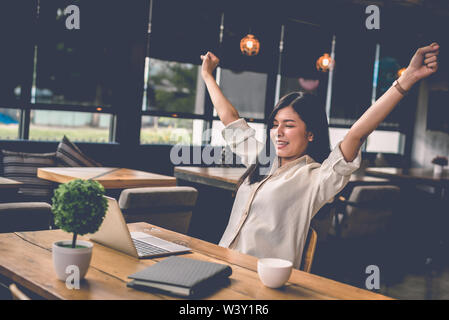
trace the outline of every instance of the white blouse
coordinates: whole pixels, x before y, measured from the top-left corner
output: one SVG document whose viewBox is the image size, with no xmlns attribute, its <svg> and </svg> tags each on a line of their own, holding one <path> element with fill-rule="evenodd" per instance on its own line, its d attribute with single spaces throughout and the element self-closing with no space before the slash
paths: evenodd
<svg viewBox="0 0 449 320">
<path fill-rule="evenodd" d="M 351 173 L 359 168 L 361 160 L 361 150 L 351 163 L 346 162 L 339 147 L 341 141 L 322 164 L 315 162 L 310 156 L 305 155 L 280 167 L 276 158 L 267 177 L 259 182 L 249 185 L 247 178 L 237 192 L 228 224 L 219 245 L 261 258 L 280 258 L 292 261 L 294 268 L 299 269 L 305 243 L 311 220 L 321 207 L 332 201 L 334 196 L 344 188 L 349 180 Z M 255 163 L 257 155 L 265 145 L 255 139 L 255 130 L 249 127 L 244 119 L 239 119 L 226 126 L 223 130 L 223 136 L 233 152 L 240 156 L 244 164 L 248 166 Z"/>
</svg>

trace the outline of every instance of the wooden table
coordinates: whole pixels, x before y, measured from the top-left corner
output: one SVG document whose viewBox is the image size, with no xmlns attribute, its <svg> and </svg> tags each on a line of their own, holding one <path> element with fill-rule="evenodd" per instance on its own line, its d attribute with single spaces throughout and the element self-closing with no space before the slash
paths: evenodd
<svg viewBox="0 0 449 320">
<path fill-rule="evenodd" d="M 17 195 L 18 191 L 18 189 L 24 184 L 21 182 L 10 179 L 2 177 L 0 177 L 0 202 L 8 202 Z"/>
<path fill-rule="evenodd" d="M 240 178 L 246 170 L 246 168 L 238 168 L 216 167 L 189 167 L 177 166 L 174 170 L 174 174 L 176 178 L 188 181 L 195 183 L 198 183 L 231 191 L 235 191 L 236 184 Z"/>
<path fill-rule="evenodd" d="M 48 167 L 44 168 L 38 168 L 37 177 L 59 183 L 65 183 L 75 179 L 89 179 L 97 181 L 107 189 L 119 189 L 145 187 L 176 186 L 176 178 L 168 176 L 141 171 L 131 169 L 121 168 L 95 167 Z"/>
<path fill-rule="evenodd" d="M 443 199 L 445 190 L 449 189 L 449 170 L 444 170 L 442 176 L 434 176 L 432 169 L 416 168 L 404 169 L 400 168 L 388 167 L 384 167 L 380 168 L 368 168 L 365 170 L 366 174 L 376 177 L 387 178 L 396 181 L 400 182 L 404 182 L 414 184 L 419 184 L 431 186 L 435 188 L 435 193 Z"/>
<path fill-rule="evenodd" d="M 392 179 L 396 179 L 407 180 L 414 183 L 421 184 L 427 184 L 435 186 L 449 186 L 449 170 L 444 170 L 442 176 L 434 176 L 432 169 L 416 168 L 404 169 L 400 168 L 388 167 L 383 167 L 381 168 L 366 168 L 365 172 L 368 175 Z"/>
<path fill-rule="evenodd" d="M 239 179 L 247 169 L 245 168 L 208 167 L 187 167 L 179 166 L 175 167 L 174 174 L 176 178 L 188 181 L 207 185 L 232 191 L 234 191 Z M 356 185 L 375 185 L 386 184 L 390 182 L 389 179 L 372 177 L 364 175 L 358 175 L 352 174 L 348 184 L 350 187 Z"/>
<path fill-rule="evenodd" d="M 2 177 L 0 177 L 0 188 L 2 191 L 2 192 L 6 189 L 18 189 L 23 183 L 21 182 L 6 178 Z"/>
<path fill-rule="evenodd" d="M 63 239 L 71 239 L 71 235 L 59 230 L 0 234 L 0 273 L 39 295 L 47 299 L 155 299 L 162 300 L 175 298 L 159 293 L 151 293 L 139 291 L 126 287 L 127 276 L 143 269 L 163 259 L 159 258 L 140 260 L 98 244 L 94 245 L 92 260 L 85 280 L 81 281 L 79 290 L 71 290 L 67 289 L 64 282 L 57 279 L 52 262 L 51 246 L 53 242 Z M 282 300 L 293 299 L 392 299 L 385 296 L 294 269 L 287 285 L 280 289 L 270 289 L 262 285 L 257 274 L 257 259 L 253 257 L 197 239 L 181 234 L 144 223 L 129 224 L 130 231 L 139 231 L 148 233 L 170 241 L 186 245 L 192 248 L 192 253 L 181 255 L 190 258 L 227 264 L 231 266 L 233 271 L 230 285 L 215 292 L 205 299 L 254 299 L 265 300 L 278 299 Z"/>
</svg>

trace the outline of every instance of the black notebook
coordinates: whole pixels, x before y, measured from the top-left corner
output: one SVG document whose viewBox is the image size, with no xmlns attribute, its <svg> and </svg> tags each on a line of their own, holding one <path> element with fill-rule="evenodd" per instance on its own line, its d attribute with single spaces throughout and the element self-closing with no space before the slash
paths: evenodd
<svg viewBox="0 0 449 320">
<path fill-rule="evenodd" d="M 191 296 L 201 294 L 206 288 L 210 290 L 216 287 L 221 286 L 227 281 L 229 282 L 228 278 L 232 273 L 231 267 L 226 265 L 197 260 L 187 258 L 171 256 L 143 270 L 133 274 L 127 278 L 134 279 L 126 285 L 131 288 L 142 289 L 142 287 L 148 287 L 183 296 Z"/>
</svg>

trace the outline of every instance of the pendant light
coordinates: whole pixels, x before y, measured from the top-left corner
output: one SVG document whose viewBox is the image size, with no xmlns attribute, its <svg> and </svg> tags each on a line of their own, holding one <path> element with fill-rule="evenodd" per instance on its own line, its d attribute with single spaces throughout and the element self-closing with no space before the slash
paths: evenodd
<svg viewBox="0 0 449 320">
<path fill-rule="evenodd" d="M 258 54 L 260 49 L 260 43 L 258 39 L 252 34 L 248 33 L 246 36 L 241 39 L 240 44 L 240 49 L 242 53 L 243 54 L 249 56 L 254 56 Z"/>
<path fill-rule="evenodd" d="M 316 67 L 319 71 L 326 72 L 334 67 L 335 61 L 330 57 L 328 53 L 324 53 L 317 61 L 316 63 Z"/>
</svg>

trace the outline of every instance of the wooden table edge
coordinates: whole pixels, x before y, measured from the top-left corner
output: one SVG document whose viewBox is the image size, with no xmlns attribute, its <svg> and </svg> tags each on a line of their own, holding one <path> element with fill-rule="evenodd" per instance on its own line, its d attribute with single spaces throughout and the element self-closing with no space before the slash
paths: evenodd
<svg viewBox="0 0 449 320">
<path fill-rule="evenodd" d="M 374 292 L 331 279 L 320 276 L 312 273 L 308 273 L 294 268 L 292 274 L 294 278 L 304 276 L 312 278 L 316 280 L 334 283 L 343 289 L 351 290 L 372 296 L 369 298 L 365 298 L 365 300 L 371 299 L 372 300 L 396 300 L 396 299 Z M 153 234 L 144 229 L 152 229 L 159 230 L 168 235 L 179 236 L 187 241 L 190 239 L 204 244 L 216 246 L 215 244 L 196 238 L 182 234 L 147 223 L 143 222 L 129 223 L 128 226 L 132 228 L 136 227 L 140 231 Z M 239 263 L 238 261 L 230 262 L 223 259 L 225 258 L 218 254 L 209 252 L 199 248 L 191 248 L 206 256 L 223 261 L 229 264 L 235 265 L 240 267 L 257 273 L 257 262 L 253 266 L 243 263 Z M 289 282 L 290 283 L 314 291 L 319 294 L 327 296 L 334 299 L 343 299 L 328 294 L 330 293 L 318 291 L 312 288 L 303 286 L 299 283 L 295 283 Z M 232 254 L 243 257 L 248 257 L 257 261 L 257 257 L 241 253 L 224 247 L 219 247 L 224 250 L 228 251 Z M 362 299 L 360 294 L 356 294 L 353 298 L 347 300 L 358 300 Z M 163 238 L 163 235 L 156 235 Z M 379 299 L 375 299 L 376 296 Z M 168 238 L 166 240 L 170 241 Z"/>
<path fill-rule="evenodd" d="M 176 186 L 177 182 L 176 177 L 165 176 L 167 177 L 165 179 L 163 175 L 160 175 L 162 179 L 151 179 L 151 182 L 146 181 L 142 181 L 138 179 L 130 180 L 132 179 L 126 180 L 126 183 L 122 183 L 118 188 L 116 182 L 121 180 L 116 178 L 116 181 L 110 181 L 104 177 L 118 169 L 127 169 L 125 168 L 101 167 L 105 169 L 108 168 L 111 170 L 101 174 L 97 174 L 87 179 L 92 179 L 102 184 L 104 188 L 111 189 L 119 189 L 134 188 L 168 186 Z M 56 172 L 48 172 L 47 169 L 60 169 L 65 167 L 44 167 L 42 168 L 38 168 L 37 173 L 37 177 L 46 180 L 58 183 L 66 183 L 70 181 L 78 179 L 68 175 Z M 134 170 L 146 173 L 148 173 L 144 171 Z"/>
<path fill-rule="evenodd" d="M 236 186 L 239 180 L 233 180 L 224 178 L 219 176 L 205 175 L 197 172 L 193 172 L 189 170 L 183 170 L 183 168 L 189 168 L 187 167 L 174 167 L 174 176 L 178 179 L 187 181 L 195 183 L 203 184 L 209 186 L 218 188 L 222 188 L 231 191 L 235 191 Z"/>
<path fill-rule="evenodd" d="M 324 278 L 320 276 L 303 272 L 299 270 L 293 270 L 293 279 L 291 278 L 289 283 L 322 296 L 328 297 L 331 299 L 346 299 L 353 300 L 370 299 L 375 300 L 388 299 L 392 298 L 376 293 L 349 285 L 330 279 Z M 191 247 L 193 251 L 205 256 L 219 260 L 227 264 L 234 265 L 249 270 L 253 272 L 257 272 L 255 266 L 242 263 L 238 261 L 233 261 L 224 255 L 206 250 L 208 246 L 217 246 L 208 242 L 181 234 L 156 226 L 146 223 L 129 223 L 131 229 L 140 229 L 144 232 L 149 228 L 165 233 L 168 237 L 172 235 L 178 238 L 206 244 L 205 248 L 197 247 Z M 0 265 L 0 273 L 1 273 L 29 289 L 38 293 L 42 297 L 50 299 L 65 299 L 64 297 L 53 294 L 32 281 L 25 278 L 7 269 Z M 312 281 L 323 281 L 329 284 L 336 284 L 336 289 L 343 290 L 337 294 L 329 293 L 324 287 L 320 290 L 311 286 L 301 284 L 301 281 L 307 280 Z M 13 233 L 14 236 L 21 240 L 31 244 L 40 250 L 51 252 L 51 250 L 43 247 L 37 243 L 32 242 L 21 236 L 21 233 Z M 226 248 L 221 248 L 225 251 L 240 258 L 249 257 L 249 260 L 258 259 Z M 98 271 L 104 273 L 109 277 L 123 281 L 114 275 L 94 267 Z M 155 233 L 148 232 L 150 235 Z M 278 299 L 269 299 L 273 301 Z M 251 299 L 250 295 L 247 299 Z M 349 292 L 342 292 L 347 290 Z"/>
<path fill-rule="evenodd" d="M 100 180 L 94 179 L 94 180 L 99 182 L 104 188 L 109 189 L 125 189 L 136 188 L 157 187 L 172 187 L 177 185 L 177 181 L 174 177 L 174 180 L 160 180 L 154 181 L 153 179 L 151 183 L 146 182 L 132 181 L 127 181 L 126 185 L 125 183 L 121 184 L 118 188 L 116 182 L 109 182 L 106 180 Z"/>
<path fill-rule="evenodd" d="M 398 182 L 404 181 L 433 186 L 439 187 L 449 185 L 449 179 L 445 179 L 429 177 L 409 176 L 401 174 L 397 174 L 384 172 L 373 169 L 367 169 L 365 174 L 373 177 L 386 178 Z"/>
<path fill-rule="evenodd" d="M 57 169 L 61 169 L 65 167 L 43 167 L 37 169 L 37 177 L 45 180 L 54 182 L 59 183 L 64 183 L 77 179 L 77 178 L 72 177 L 65 174 L 63 174 L 56 172 L 49 172 L 46 170 Z M 98 174 L 97 175 L 93 175 L 93 177 L 97 176 Z M 60 179 L 58 179 L 54 177 L 58 177 Z"/>
<path fill-rule="evenodd" d="M 18 188 L 24 184 L 23 182 L 17 181 L 10 178 L 8 178 L 0 176 L 0 189 L 6 189 L 10 188 L 11 189 Z"/>
</svg>

